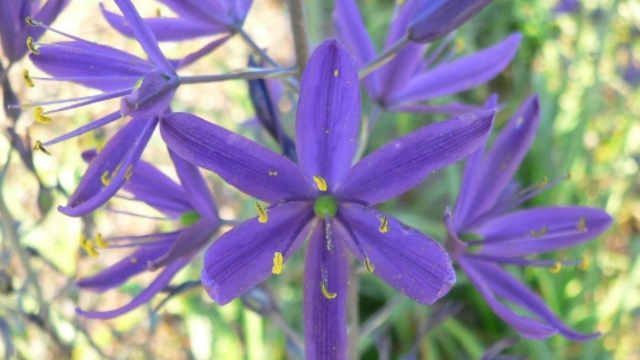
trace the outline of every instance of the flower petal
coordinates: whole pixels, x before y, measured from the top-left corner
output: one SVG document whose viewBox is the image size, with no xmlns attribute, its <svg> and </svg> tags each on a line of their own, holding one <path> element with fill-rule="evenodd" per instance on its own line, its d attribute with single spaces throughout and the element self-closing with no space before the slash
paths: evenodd
<svg viewBox="0 0 640 360">
<path fill-rule="evenodd" d="M 584 207 L 569 206 L 565 207 L 543 207 L 518 211 L 492 219 L 478 227 L 475 231 L 484 237 L 484 245 L 479 251 L 480 253 L 514 257 L 549 252 L 576 245 L 594 238 L 601 234 L 612 224 L 612 218 L 607 213 L 599 209 Z"/>
<path fill-rule="evenodd" d="M 264 201 L 272 203 L 288 197 L 304 197 L 313 195 L 315 190 L 302 174 L 297 166 L 288 159 L 269 150 L 241 136 L 187 113 L 172 113 L 165 116 L 161 122 L 160 128 L 162 137 L 171 150 L 187 161 L 216 173 L 231 185 L 248 194 Z"/>
<path fill-rule="evenodd" d="M 343 225 L 347 230 L 349 226 L 360 243 L 364 252 L 374 267 L 373 273 L 402 293 L 420 303 L 428 305 L 433 303 L 445 295 L 455 282 L 456 277 L 449 257 L 445 250 L 434 240 L 415 229 L 411 228 L 392 217 L 386 216 L 388 230 L 384 233 L 380 231 L 381 222 L 373 211 L 360 205 L 347 205 L 341 204 L 339 212 L 344 218 Z M 364 261 L 362 254 L 358 251 L 354 253 L 360 260 Z"/>
<path fill-rule="evenodd" d="M 173 11 L 182 18 L 183 18 L 195 21 L 200 21 L 209 23 L 224 24 L 230 28 L 234 25 L 228 15 L 229 13 L 226 8 L 226 1 L 214 0 L 157 0 L 160 2 L 165 4 Z"/>
<path fill-rule="evenodd" d="M 66 215 L 75 217 L 84 215 L 107 202 L 123 185 L 126 180 L 127 175 L 136 164 L 154 130 L 158 119 L 153 119 L 133 119 L 112 137 L 94 160 L 90 163 L 77 188 L 69 198 L 67 206 L 61 206 L 57 209 Z"/>
<path fill-rule="evenodd" d="M 195 209 L 203 216 L 214 217 L 218 217 L 218 210 L 214 199 L 199 169 L 194 165 L 188 162 L 169 149 L 169 152 L 182 186 L 186 196 Z"/>
<path fill-rule="evenodd" d="M 469 112 L 481 110 L 484 107 L 480 106 L 457 102 L 452 102 L 439 105 L 417 104 L 406 104 L 392 105 L 386 109 L 389 111 L 396 112 L 421 113 L 446 113 L 452 116 L 460 115 Z"/>
<path fill-rule="evenodd" d="M 122 115 L 140 118 L 159 116 L 168 111 L 170 103 L 179 85 L 179 81 L 177 77 L 171 77 L 156 69 L 145 75 L 141 82 L 129 95 L 122 97 L 120 110 Z"/>
<path fill-rule="evenodd" d="M 476 53 L 428 70 L 414 77 L 403 87 L 393 94 L 389 100 L 390 104 L 414 103 L 434 98 L 453 94 L 473 88 L 486 82 L 499 74 L 508 66 L 515 55 L 522 37 L 520 34 L 514 34 L 497 44 Z"/>
<path fill-rule="evenodd" d="M 333 247 L 330 252 L 327 248 L 324 227 L 319 225 L 312 233 L 307 250 L 304 274 L 304 312 L 305 358 L 309 360 L 342 359 L 347 359 L 348 340 L 346 319 L 347 315 L 348 281 L 350 272 L 348 255 L 343 241 L 333 241 Z"/>
<path fill-rule="evenodd" d="M 511 276 L 494 264 L 484 263 L 467 259 L 463 257 L 458 262 L 476 288 L 486 300 L 488 305 L 500 318 L 506 322 L 523 336 L 532 339 L 544 339 L 557 333 L 557 330 L 548 324 L 531 318 L 519 315 L 508 307 L 500 302 L 496 297 L 494 288 L 498 283 L 498 278 L 504 281 L 520 284 L 519 281 Z M 528 295 L 532 292 L 525 286 L 526 292 Z M 485 271 L 491 269 L 492 277 Z"/>
<path fill-rule="evenodd" d="M 202 283 L 211 298 L 219 305 L 224 305 L 270 276 L 272 272 L 274 256 L 276 252 L 283 252 L 288 241 L 300 231 L 290 249 L 284 255 L 285 261 L 293 254 L 307 236 L 308 230 L 304 228 L 313 214 L 309 203 L 290 203 L 279 206 L 268 212 L 268 222 L 260 223 L 257 217 L 246 221 L 242 223 L 220 237 L 206 252 L 201 277 Z"/>
<path fill-rule="evenodd" d="M 188 263 L 188 260 L 178 260 L 166 267 L 150 285 L 145 289 L 128 304 L 120 308 L 109 311 L 99 311 L 91 312 L 82 310 L 77 307 L 76 311 L 77 314 L 86 318 L 97 319 L 111 319 L 124 314 L 148 302 L 159 292 L 166 287 L 178 271 Z"/>
<path fill-rule="evenodd" d="M 334 40 L 328 40 L 321 44 L 311 56 L 302 77 L 296 121 L 296 146 L 300 167 L 311 183 L 314 176 L 321 176 L 327 183 L 330 190 L 338 185 L 346 176 L 351 166 L 357 142 L 361 108 L 359 83 L 354 58 L 348 51 Z"/>
<path fill-rule="evenodd" d="M 416 186 L 430 174 L 435 171 L 462 159 L 476 149 L 485 141 L 490 132 L 495 112 L 487 110 L 483 110 L 458 116 L 446 121 L 433 124 L 425 127 L 391 142 L 377 150 L 358 162 L 352 169 L 344 183 L 336 190 L 335 195 L 342 198 L 358 199 L 373 204 L 385 201 L 401 194 Z"/>
</svg>

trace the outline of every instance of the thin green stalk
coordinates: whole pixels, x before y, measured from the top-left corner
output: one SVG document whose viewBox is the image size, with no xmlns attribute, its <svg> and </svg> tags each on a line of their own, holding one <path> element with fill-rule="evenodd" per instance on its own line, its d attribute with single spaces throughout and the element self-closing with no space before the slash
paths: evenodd
<svg viewBox="0 0 640 360">
<path fill-rule="evenodd" d="M 407 35 L 398 41 L 392 46 L 381 54 L 375 59 L 368 64 L 363 67 L 359 72 L 359 78 L 362 79 L 367 76 L 372 72 L 385 64 L 389 61 L 401 50 L 407 45 L 411 42 Z"/>
<path fill-rule="evenodd" d="M 382 112 L 381 105 L 375 104 L 372 109 L 369 116 L 363 123 L 362 129 L 360 135 L 360 139 L 358 143 L 358 147 L 356 151 L 356 155 L 354 161 L 361 159 L 365 150 L 374 128 Z"/>
<path fill-rule="evenodd" d="M 240 79 L 241 80 L 250 80 L 294 75 L 296 70 L 290 69 L 283 69 L 279 68 L 277 69 L 260 69 L 238 72 L 233 72 L 225 74 L 215 75 L 196 76 L 184 77 L 179 77 L 180 84 L 189 84 L 206 83 Z"/>
<path fill-rule="evenodd" d="M 296 64 L 298 68 L 298 79 L 300 79 L 309 57 L 309 47 L 307 27 L 304 11 L 304 6 L 302 0 L 288 0 L 290 16 L 290 20 L 294 43 L 294 47 L 296 55 Z"/>
</svg>

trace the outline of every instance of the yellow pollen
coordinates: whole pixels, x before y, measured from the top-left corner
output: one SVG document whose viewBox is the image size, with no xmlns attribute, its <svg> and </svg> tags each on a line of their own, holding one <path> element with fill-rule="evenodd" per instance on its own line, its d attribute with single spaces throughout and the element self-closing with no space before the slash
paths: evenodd
<svg viewBox="0 0 640 360">
<path fill-rule="evenodd" d="M 320 192 L 324 192 L 328 189 L 326 181 L 321 177 L 319 176 L 313 176 L 313 179 L 317 186 L 318 190 L 322 191 Z"/>
<path fill-rule="evenodd" d="M 130 259 L 131 263 L 136 264 L 138 261 L 139 260 L 135 257 L 131 257 Z"/>
<path fill-rule="evenodd" d="M 85 247 L 87 242 L 87 238 L 86 238 L 85 234 L 81 234 L 79 240 L 79 242 L 80 246 L 84 248 Z"/>
<path fill-rule="evenodd" d="M 139 89 L 142 85 L 144 78 L 141 78 L 137 80 L 134 86 L 134 91 Z"/>
<path fill-rule="evenodd" d="M 338 77 L 339 74 L 339 70 L 337 69 L 335 69 L 333 75 L 334 73 L 334 77 Z"/>
<path fill-rule="evenodd" d="M 51 118 L 43 115 L 43 111 L 44 111 L 42 107 L 39 106 L 35 108 L 34 113 L 35 119 L 38 123 L 43 124 L 49 124 L 53 121 L 52 120 Z"/>
<path fill-rule="evenodd" d="M 283 264 L 284 260 L 283 255 L 281 252 L 277 252 L 274 254 L 272 272 L 274 274 L 279 274 L 282 272 Z"/>
<path fill-rule="evenodd" d="M 540 237 L 544 235 L 548 232 L 548 230 L 547 226 L 545 226 L 539 231 L 531 230 L 530 233 L 533 237 Z"/>
<path fill-rule="evenodd" d="M 397 4 L 400 6 L 404 5 L 404 4 L 406 0 L 396 0 Z"/>
<path fill-rule="evenodd" d="M 581 259 L 581 263 L 577 265 L 577 268 L 580 270 L 584 270 L 588 269 L 588 268 L 590 264 L 587 258 L 583 256 Z"/>
<path fill-rule="evenodd" d="M 545 176 L 544 176 L 541 183 L 535 185 L 536 188 L 541 189 L 547 186 L 548 182 L 548 178 Z"/>
<path fill-rule="evenodd" d="M 40 54 L 38 50 L 36 48 L 33 42 L 33 38 L 30 36 L 29 36 L 26 41 L 26 44 L 29 49 L 33 54 L 38 55 Z"/>
<path fill-rule="evenodd" d="M 382 233 L 387 233 L 389 230 L 389 225 L 386 216 L 380 219 L 381 225 L 380 223 L 379 231 Z"/>
<path fill-rule="evenodd" d="M 111 180 L 109 177 L 109 172 L 110 171 L 106 170 L 102 173 L 101 177 L 101 181 L 103 184 L 103 185 L 107 186 L 109 185 Z"/>
<path fill-rule="evenodd" d="M 105 145 L 105 141 L 99 139 L 95 140 L 97 141 L 96 152 L 99 153 L 101 152 Z"/>
<path fill-rule="evenodd" d="M 104 241 L 103 237 L 102 237 L 101 233 L 97 233 L 96 237 L 95 242 L 98 248 L 103 249 L 109 248 L 108 247 L 108 243 Z"/>
<path fill-rule="evenodd" d="M 126 170 L 124 177 L 127 180 L 129 180 L 132 175 L 133 169 L 133 165 L 129 165 Z"/>
<path fill-rule="evenodd" d="M 29 88 L 33 88 L 34 87 L 34 83 L 32 79 L 30 78 L 29 71 L 26 69 L 22 72 L 23 78 L 26 84 Z"/>
<path fill-rule="evenodd" d="M 84 247 L 83 247 L 88 254 L 92 257 L 97 258 L 99 255 L 98 251 L 95 248 L 95 244 L 90 239 L 88 240 L 87 240 Z"/>
<path fill-rule="evenodd" d="M 553 265 L 555 266 L 549 267 L 549 272 L 554 274 L 559 272 L 562 268 L 562 266 L 561 262 L 557 262 Z"/>
<path fill-rule="evenodd" d="M 580 219 L 580 220 L 576 226 L 579 232 L 584 233 L 585 233 L 589 230 L 588 229 L 586 225 L 586 219 L 583 215 Z"/>
<path fill-rule="evenodd" d="M 268 172 L 270 176 L 277 176 L 278 174 L 278 172 L 276 171 L 270 171 Z"/>
<path fill-rule="evenodd" d="M 39 22 L 34 21 L 31 17 L 26 17 L 25 19 L 26 23 L 32 26 L 35 26 L 39 25 Z"/>
<path fill-rule="evenodd" d="M 375 269 L 375 267 L 368 257 L 365 257 L 364 260 L 364 264 L 366 269 L 372 274 Z"/>
<path fill-rule="evenodd" d="M 42 144 L 40 140 L 36 140 L 36 142 L 33 148 L 33 150 L 39 150 L 48 155 L 52 155 L 42 146 Z"/>
<path fill-rule="evenodd" d="M 255 203 L 255 208 L 259 215 L 258 221 L 261 223 L 267 223 L 268 219 L 268 216 L 266 211 L 261 207 L 259 203 Z"/>
<path fill-rule="evenodd" d="M 326 285 L 326 281 L 323 280 L 321 283 L 321 291 L 323 295 L 325 298 L 330 300 L 335 298 L 337 297 L 337 293 L 332 293 L 328 290 Z"/>
<path fill-rule="evenodd" d="M 156 15 L 157 17 L 161 17 L 161 10 L 160 8 L 156 8 Z"/>
</svg>

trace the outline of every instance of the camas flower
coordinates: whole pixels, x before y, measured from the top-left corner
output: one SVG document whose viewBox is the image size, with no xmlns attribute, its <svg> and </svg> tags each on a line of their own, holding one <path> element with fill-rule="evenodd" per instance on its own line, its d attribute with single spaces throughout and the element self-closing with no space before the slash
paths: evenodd
<svg viewBox="0 0 640 360">
<path fill-rule="evenodd" d="M 409 43 L 402 49 L 386 64 L 363 78 L 362 82 L 371 99 L 385 109 L 398 112 L 442 112 L 457 114 L 479 109 L 468 104 L 450 103 L 442 105 L 425 105 L 424 101 L 468 90 L 482 84 L 496 76 L 512 61 L 521 40 L 521 34 L 513 34 L 498 44 L 473 54 L 448 62 L 453 54 L 441 56 L 452 38 L 448 38 L 423 61 L 423 56 L 429 45 Z M 335 1 L 334 18 L 339 39 L 354 53 L 358 67 L 363 68 L 377 57 L 373 43 L 368 34 L 354 0 Z M 431 2 L 420 0 L 409 0 L 402 4 L 397 5 L 395 16 L 390 26 L 388 37 L 384 47 L 387 50 L 406 37 L 410 19 L 422 4 Z M 443 56 L 439 63 L 436 61 Z"/>
<path fill-rule="evenodd" d="M 467 275 L 495 313 L 525 337 L 539 339 L 558 333 L 573 341 L 585 341 L 598 337 L 598 333 L 582 334 L 567 327 L 556 315 L 552 313 L 540 297 L 509 273 L 502 269 L 499 265 L 511 265 L 549 267 L 552 272 L 560 271 L 562 264 L 576 265 L 581 268 L 587 265 L 584 261 L 535 260 L 524 258 L 530 255 L 549 252 L 576 245 L 597 237 L 611 224 L 611 216 L 598 209 L 574 206 L 544 207 L 511 211 L 516 206 L 531 198 L 554 183 L 546 182 L 521 190 L 512 182 L 514 175 L 535 137 L 539 122 L 539 106 L 537 97 L 531 97 L 524 102 L 503 130 L 486 156 L 482 147 L 468 158 L 460 193 L 454 212 L 447 211 L 444 219 L 450 233 L 445 246 L 452 257 Z M 499 299 L 505 300 L 528 313 L 534 317 L 521 316 L 502 303 Z M 469 232 L 481 237 L 481 240 L 463 242 L 459 239 Z"/>
<path fill-rule="evenodd" d="M 99 234 L 94 242 L 82 236 L 81 244 L 91 256 L 98 256 L 98 252 L 108 248 L 137 247 L 136 251 L 110 267 L 93 276 L 78 280 L 77 285 L 82 289 L 97 292 L 101 292 L 118 287 L 130 278 L 147 270 L 153 270 L 164 268 L 151 284 L 128 304 L 120 308 L 108 311 L 85 311 L 77 308 L 78 314 L 90 318 L 108 319 L 122 315 L 151 300 L 153 296 L 166 287 L 177 272 L 190 262 L 193 257 L 208 243 L 219 228 L 221 224 L 215 202 L 198 168 L 172 153 L 170 154 L 180 181 L 180 186 L 144 160 L 138 162 L 131 177 L 123 188 L 132 195 L 135 200 L 144 202 L 166 215 L 171 219 L 180 220 L 184 228 L 177 231 L 139 236 L 127 236 L 104 240 Z M 95 161 L 95 151 L 84 153 L 85 160 Z"/>
<path fill-rule="evenodd" d="M 485 140 L 493 121 L 494 111 L 480 111 L 429 126 L 391 142 L 352 166 L 357 140 L 361 109 L 358 80 L 353 57 L 334 40 L 323 42 L 312 55 L 303 73 L 296 122 L 296 148 L 299 165 L 249 140 L 189 114 L 175 113 L 166 115 L 174 121 L 160 123 L 161 134 L 170 148 L 188 161 L 215 172 L 231 185 L 258 199 L 272 204 L 265 208 L 256 203 L 259 216 L 244 222 L 223 235 L 206 253 L 201 280 L 209 294 L 219 305 L 224 305 L 275 273 L 280 274 L 287 259 L 308 239 L 304 281 L 304 317 L 307 359 L 345 358 L 347 349 L 346 306 L 349 265 L 347 249 L 364 264 L 365 268 L 404 294 L 423 304 L 431 304 L 445 294 L 456 280 L 449 258 L 437 242 L 394 218 L 377 211 L 373 205 L 393 198 L 416 186 L 432 172 L 459 160 L 471 152 Z"/>
</svg>

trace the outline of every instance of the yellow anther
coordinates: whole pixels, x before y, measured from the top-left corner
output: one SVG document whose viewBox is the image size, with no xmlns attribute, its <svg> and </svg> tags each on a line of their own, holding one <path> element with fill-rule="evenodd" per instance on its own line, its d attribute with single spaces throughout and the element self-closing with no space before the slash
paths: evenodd
<svg viewBox="0 0 640 360">
<path fill-rule="evenodd" d="M 326 281 L 323 280 L 321 283 L 321 291 L 323 295 L 325 298 L 330 300 L 335 298 L 337 297 L 337 293 L 332 293 L 328 290 L 326 285 Z"/>
<path fill-rule="evenodd" d="M 255 203 L 255 208 L 259 215 L 258 220 L 261 223 L 267 223 L 268 220 L 268 216 L 266 211 L 261 207 L 259 203 Z"/>
<path fill-rule="evenodd" d="M 366 269 L 372 274 L 375 269 L 375 267 L 368 257 L 365 257 L 364 260 L 364 264 Z"/>
<path fill-rule="evenodd" d="M 29 88 L 33 88 L 34 87 L 34 83 L 29 74 L 29 72 L 26 68 L 22 73 L 23 78 L 26 84 Z"/>
<path fill-rule="evenodd" d="M 102 173 L 101 177 L 101 181 L 103 185 L 107 186 L 109 185 L 111 180 L 109 177 L 109 172 L 110 171 L 106 170 Z"/>
<path fill-rule="evenodd" d="M 156 17 L 161 17 L 161 10 L 160 8 L 156 8 Z"/>
<path fill-rule="evenodd" d="M 277 252 L 274 254 L 272 272 L 274 274 L 279 274 L 282 272 L 283 264 L 284 260 L 283 255 L 281 252 Z"/>
<path fill-rule="evenodd" d="M 580 219 L 580 220 L 576 226 L 579 232 L 584 233 L 585 233 L 589 230 L 588 229 L 586 225 L 586 219 L 583 215 Z"/>
<path fill-rule="evenodd" d="M 108 243 L 104 241 L 103 237 L 102 237 L 101 233 L 97 233 L 96 237 L 95 242 L 98 248 L 103 249 L 109 248 L 108 247 Z"/>
<path fill-rule="evenodd" d="M 463 40 L 457 39 L 455 44 L 456 48 L 456 51 L 459 53 L 463 51 L 465 47 L 465 44 Z"/>
<path fill-rule="evenodd" d="M 79 240 L 79 242 L 80 246 L 84 248 L 85 247 L 87 242 L 87 238 L 86 238 L 85 234 L 81 234 Z"/>
<path fill-rule="evenodd" d="M 133 169 L 133 165 L 129 165 L 126 170 L 124 177 L 127 180 L 129 180 L 132 175 Z"/>
<path fill-rule="evenodd" d="M 136 264 L 138 261 L 139 260 L 135 257 L 131 257 L 130 259 L 131 263 Z"/>
<path fill-rule="evenodd" d="M 39 106 L 35 108 L 34 113 L 35 119 L 38 123 L 43 124 L 49 124 L 53 121 L 52 120 L 51 118 L 43 115 L 44 111 L 42 107 Z"/>
<path fill-rule="evenodd" d="M 313 176 L 313 179 L 317 186 L 318 190 L 320 190 L 321 192 L 325 192 L 328 189 L 326 181 L 322 177 L 318 176 Z"/>
<path fill-rule="evenodd" d="M 404 4 L 406 0 L 396 0 L 396 3 L 400 6 L 404 5 Z"/>
<path fill-rule="evenodd" d="M 562 266 L 561 262 L 557 262 L 553 265 L 555 266 L 549 267 L 549 272 L 554 274 L 559 272 L 562 268 Z"/>
<path fill-rule="evenodd" d="M 25 19 L 26 23 L 33 26 L 37 26 L 38 24 L 38 23 L 34 21 L 31 17 L 26 17 Z"/>
<path fill-rule="evenodd" d="M 580 270 L 585 270 L 588 268 L 590 264 L 587 258 L 583 256 L 581 259 L 581 263 L 577 265 L 577 268 Z"/>
<path fill-rule="evenodd" d="M 33 150 L 39 150 L 48 155 L 50 155 L 50 152 L 49 152 L 43 147 L 41 142 L 40 140 L 36 140 L 36 142 L 33 148 Z"/>
<path fill-rule="evenodd" d="M 547 186 L 548 184 L 548 178 L 545 176 L 544 176 L 541 183 L 536 184 L 535 187 L 539 189 L 541 189 Z"/>
<path fill-rule="evenodd" d="M 87 240 L 84 247 L 83 247 L 88 254 L 92 257 L 96 257 L 96 259 L 99 255 L 98 251 L 95 248 L 95 244 L 90 240 L 91 239 Z"/>
<path fill-rule="evenodd" d="M 97 143 L 96 148 L 96 152 L 99 153 L 101 152 L 104 147 L 106 142 L 105 143 L 104 139 L 96 139 Z"/>
<path fill-rule="evenodd" d="M 385 216 L 380 219 L 381 224 L 380 225 L 379 230 L 381 233 L 385 233 L 389 231 L 389 226 L 388 221 L 386 216 Z"/>
<path fill-rule="evenodd" d="M 544 235 L 548 232 L 548 228 L 549 227 L 545 226 L 539 231 L 531 230 L 530 233 L 533 237 L 540 237 Z"/>
<path fill-rule="evenodd" d="M 334 73 L 334 77 L 338 77 L 339 74 L 339 70 L 337 69 L 335 69 L 333 75 Z"/>
<path fill-rule="evenodd" d="M 133 89 L 134 91 L 139 89 L 142 85 L 144 78 L 141 78 L 137 80 L 135 84 Z"/>
<path fill-rule="evenodd" d="M 26 44 L 29 49 L 33 54 L 38 55 L 40 54 L 38 50 L 36 48 L 34 44 L 33 38 L 30 36 L 29 36 L 26 41 Z"/>
</svg>

